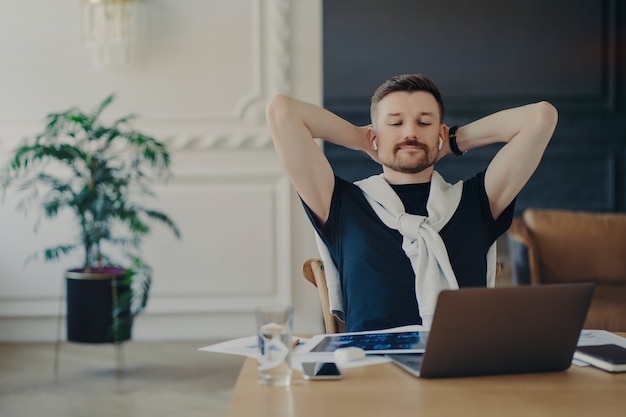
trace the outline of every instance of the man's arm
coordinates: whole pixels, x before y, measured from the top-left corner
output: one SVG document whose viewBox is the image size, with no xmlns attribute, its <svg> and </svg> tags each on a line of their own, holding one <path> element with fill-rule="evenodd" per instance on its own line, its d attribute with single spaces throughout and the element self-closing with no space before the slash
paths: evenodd
<svg viewBox="0 0 626 417">
<path fill-rule="evenodd" d="M 458 129 L 457 134 L 457 144 L 460 150 L 464 151 L 498 142 L 506 142 L 490 163 L 487 169 L 485 177 L 485 186 L 491 209 L 492 215 L 496 220 L 522 189 L 536 169 L 551 138 L 557 124 L 558 116 L 557 110 L 550 104 L 546 102 L 540 102 L 520 107 L 501 111 L 471 123 Z"/>
<path fill-rule="evenodd" d="M 314 138 L 319 138 L 352 149 L 369 151 L 368 129 L 357 127 L 323 108 L 279 94 L 268 103 L 266 111 L 267 122 L 278 156 L 298 194 L 323 224 L 328 218 L 334 185 L 334 175 L 331 167 L 323 152 L 315 143 Z"/>
</svg>

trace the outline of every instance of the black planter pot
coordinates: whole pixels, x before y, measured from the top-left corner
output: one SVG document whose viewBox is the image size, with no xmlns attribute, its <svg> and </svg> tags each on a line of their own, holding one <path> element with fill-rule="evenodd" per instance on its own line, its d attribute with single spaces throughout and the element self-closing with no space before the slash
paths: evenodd
<svg viewBox="0 0 626 417">
<path fill-rule="evenodd" d="M 85 343 L 119 343 L 131 339 L 132 319 L 130 301 L 132 293 L 131 281 L 123 268 L 107 268 L 98 271 L 86 272 L 78 269 L 66 271 L 67 319 L 67 340 L 72 342 Z"/>
</svg>

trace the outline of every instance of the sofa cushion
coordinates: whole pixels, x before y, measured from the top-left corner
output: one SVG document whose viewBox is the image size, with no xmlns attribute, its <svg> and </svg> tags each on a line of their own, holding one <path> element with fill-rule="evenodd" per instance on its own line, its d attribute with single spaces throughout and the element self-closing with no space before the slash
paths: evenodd
<svg viewBox="0 0 626 417">
<path fill-rule="evenodd" d="M 583 282 L 626 283 L 626 213 L 598 213 L 552 210 L 542 210 L 526 209 L 523 216 L 529 235 L 536 247 L 537 260 L 542 283 L 575 282 Z"/>
</svg>

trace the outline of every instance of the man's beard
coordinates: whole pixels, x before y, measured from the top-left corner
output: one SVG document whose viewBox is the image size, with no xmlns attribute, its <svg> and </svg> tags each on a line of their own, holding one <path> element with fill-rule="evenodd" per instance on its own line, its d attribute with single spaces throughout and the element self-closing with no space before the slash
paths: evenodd
<svg viewBox="0 0 626 417">
<path fill-rule="evenodd" d="M 380 158 L 380 161 L 382 165 L 394 171 L 403 173 L 412 174 L 421 172 L 430 167 L 433 166 L 436 161 L 436 155 L 431 155 L 431 151 L 427 146 L 415 141 L 406 141 L 401 144 L 396 145 L 393 151 L 393 158 Z M 416 146 L 422 149 L 423 153 L 419 156 L 415 155 L 407 155 L 399 156 L 400 147 L 407 145 Z"/>
</svg>

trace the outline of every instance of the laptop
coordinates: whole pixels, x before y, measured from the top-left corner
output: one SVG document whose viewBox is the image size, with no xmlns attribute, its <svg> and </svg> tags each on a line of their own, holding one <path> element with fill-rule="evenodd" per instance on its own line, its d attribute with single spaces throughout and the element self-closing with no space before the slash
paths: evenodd
<svg viewBox="0 0 626 417">
<path fill-rule="evenodd" d="M 595 286 L 590 283 L 582 283 L 498 288 L 469 288 L 457 290 L 444 290 L 439 295 L 430 331 L 427 335 L 425 353 L 386 354 L 394 363 L 415 376 L 423 378 L 434 378 L 563 371 L 570 367 L 580 333 L 587 314 Z"/>
</svg>

